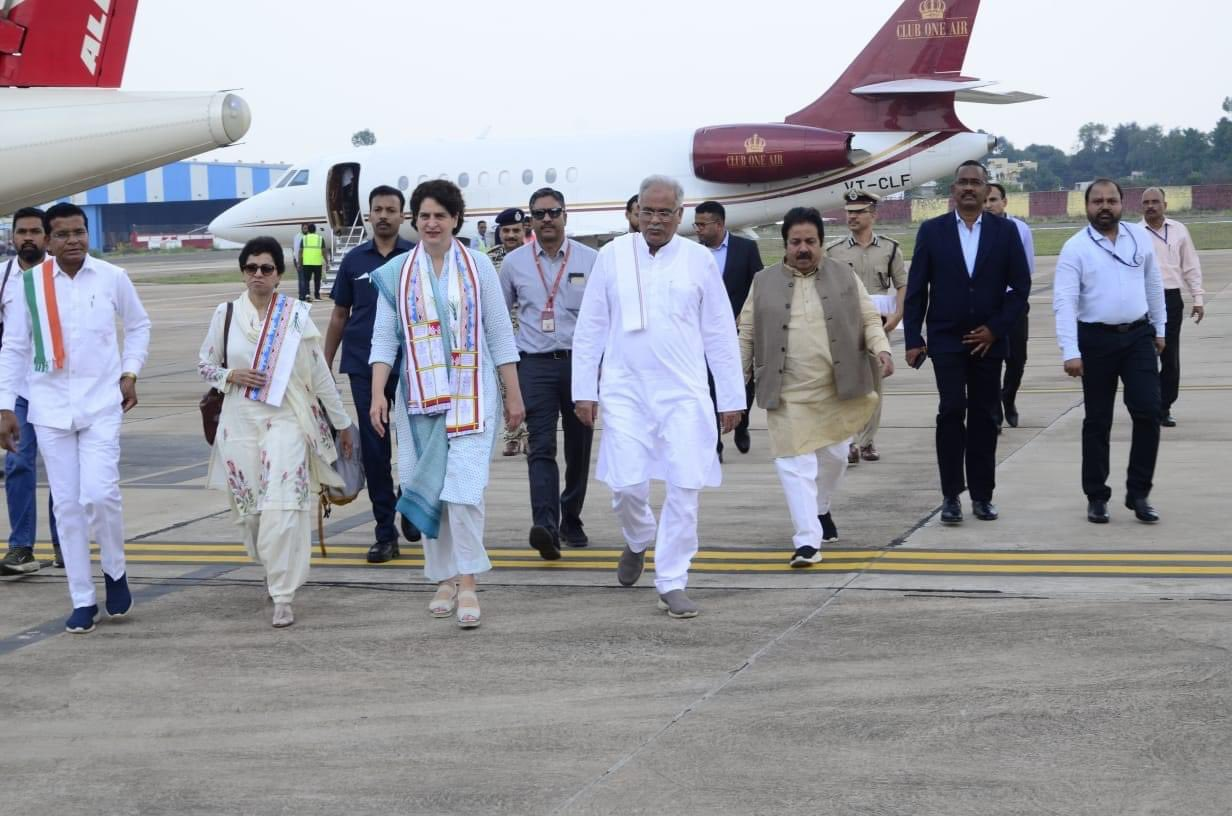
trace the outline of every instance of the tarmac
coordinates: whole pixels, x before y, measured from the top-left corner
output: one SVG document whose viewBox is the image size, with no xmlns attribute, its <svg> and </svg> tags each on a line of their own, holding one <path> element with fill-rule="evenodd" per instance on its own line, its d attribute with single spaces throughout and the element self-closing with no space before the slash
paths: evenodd
<svg viewBox="0 0 1232 816">
<path fill-rule="evenodd" d="M 274 631 L 260 569 L 247 563 L 223 496 L 203 489 L 208 450 L 201 436 L 195 355 L 214 305 L 240 289 L 232 286 L 137 283 L 155 323 L 151 355 L 139 384 L 140 405 L 125 418 L 121 464 L 134 614 L 81 637 L 63 633 L 68 601 L 63 572 L 48 567 L 29 577 L 0 579 L 0 753 L 5 771 L 0 814 L 77 814 L 1228 814 L 1232 747 L 1232 549 L 1223 512 L 1232 500 L 1232 432 L 1229 428 L 1232 251 L 1202 252 L 1208 317 L 1183 329 L 1179 427 L 1164 430 L 1152 500 L 1164 520 L 1142 526 L 1116 500 L 1127 457 L 1129 418 L 1121 407 L 1113 431 L 1111 524 L 1089 525 L 1079 484 L 1081 389 L 1063 373 L 1051 323 L 1052 258 L 1040 258 L 1031 299 L 1029 362 L 1018 403 L 1022 423 L 999 437 L 995 522 L 968 521 L 942 528 L 933 434 L 936 399 L 932 373 L 905 367 L 899 332 L 878 443 L 884 460 L 851 468 L 832 510 L 842 536 L 816 568 L 790 570 L 791 530 L 759 409 L 749 455 L 727 446 L 723 486 L 702 494 L 699 555 L 689 588 L 704 614 L 681 622 L 657 612 L 650 573 L 632 590 L 617 586 L 613 569 L 621 543 L 604 484 L 592 481 L 584 518 L 592 544 L 549 565 L 526 545 L 530 521 L 524 458 L 495 458 L 487 495 L 487 541 L 497 568 L 481 580 L 484 625 L 471 633 L 429 616 L 418 546 L 385 566 L 363 562 L 374 531 L 366 497 L 333 511 L 308 584 L 296 595 L 296 625 Z M 219 259 L 185 254 L 142 266 L 162 273 L 215 268 Z M 50 556 L 44 517 L 39 553 Z M 312 307 L 323 328 L 331 306 Z"/>
</svg>

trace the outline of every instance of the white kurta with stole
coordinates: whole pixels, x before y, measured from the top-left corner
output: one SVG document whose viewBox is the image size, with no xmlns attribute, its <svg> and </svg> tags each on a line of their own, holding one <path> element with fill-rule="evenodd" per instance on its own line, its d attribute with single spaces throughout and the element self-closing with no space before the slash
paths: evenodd
<svg viewBox="0 0 1232 816">
<path fill-rule="evenodd" d="M 319 332 L 309 319 L 298 346 L 290 381 L 279 407 L 245 397 L 241 386 L 226 383 L 231 368 L 252 368 L 264 318 L 245 293 L 233 302 L 233 315 L 225 362 L 222 355 L 226 303 L 218 305 L 199 354 L 199 372 L 205 381 L 226 394 L 211 457 L 207 487 L 226 491 L 248 555 L 265 567 L 269 592 L 274 601 L 290 603 L 296 589 L 307 580 L 311 555 L 311 534 L 321 484 L 342 484 L 330 466 L 337 456 L 327 421 L 339 430 L 351 424 L 323 355 Z"/>
<path fill-rule="evenodd" d="M 697 550 L 696 523 L 697 494 L 702 487 L 720 485 L 721 471 L 716 450 L 717 434 L 707 380 L 707 366 L 714 375 L 718 411 L 744 410 L 746 406 L 735 324 L 722 276 L 709 249 L 676 236 L 653 255 L 640 233 L 617 237 L 601 250 L 587 285 L 573 340 L 573 400 L 598 401 L 603 425 L 596 476 L 614 490 L 614 503 L 629 547 L 638 553 L 656 541 L 656 585 L 660 593 L 685 587 L 689 562 Z M 648 505 L 649 480 L 664 480 L 668 486 L 662 524 L 657 529 Z"/>
</svg>

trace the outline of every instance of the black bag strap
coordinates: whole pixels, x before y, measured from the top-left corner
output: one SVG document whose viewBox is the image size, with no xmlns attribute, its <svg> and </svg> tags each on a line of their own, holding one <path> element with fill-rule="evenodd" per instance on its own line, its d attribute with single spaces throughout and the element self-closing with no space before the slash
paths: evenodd
<svg viewBox="0 0 1232 816">
<path fill-rule="evenodd" d="M 226 313 L 224 325 L 224 336 L 222 342 L 222 353 L 223 359 L 222 364 L 225 369 L 228 365 L 227 358 L 227 346 L 233 311 L 233 302 L 226 303 Z"/>
<path fill-rule="evenodd" d="M 2 284 L 0 282 L 0 301 L 2 301 L 4 292 L 7 286 L 15 259 L 10 258 L 7 264 Z"/>
</svg>

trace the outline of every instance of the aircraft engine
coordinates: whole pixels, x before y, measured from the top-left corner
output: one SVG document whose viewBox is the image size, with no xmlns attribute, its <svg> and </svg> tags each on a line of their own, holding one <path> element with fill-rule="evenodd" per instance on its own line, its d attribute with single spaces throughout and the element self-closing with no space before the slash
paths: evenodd
<svg viewBox="0 0 1232 816">
<path fill-rule="evenodd" d="M 806 126 L 770 123 L 726 125 L 702 128 L 695 132 L 693 143 L 693 168 L 696 176 L 709 181 L 723 183 L 763 183 L 816 174 L 852 165 L 851 146 L 853 134 Z"/>
</svg>

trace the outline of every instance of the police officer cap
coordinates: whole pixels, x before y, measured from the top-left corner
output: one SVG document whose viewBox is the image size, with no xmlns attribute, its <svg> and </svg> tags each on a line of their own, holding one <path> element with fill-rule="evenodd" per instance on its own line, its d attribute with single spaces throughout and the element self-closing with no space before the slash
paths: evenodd
<svg viewBox="0 0 1232 816">
<path fill-rule="evenodd" d="M 500 227 L 524 223 L 526 219 L 525 213 L 520 208 L 507 208 L 499 213 L 495 219 L 495 224 Z"/>
<path fill-rule="evenodd" d="M 845 195 L 846 201 L 845 210 L 849 212 L 861 212 L 875 204 L 880 200 L 879 196 L 873 193 L 864 191 L 852 190 Z"/>
</svg>

